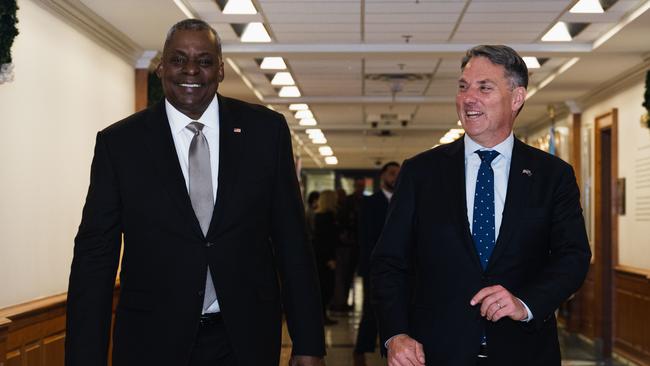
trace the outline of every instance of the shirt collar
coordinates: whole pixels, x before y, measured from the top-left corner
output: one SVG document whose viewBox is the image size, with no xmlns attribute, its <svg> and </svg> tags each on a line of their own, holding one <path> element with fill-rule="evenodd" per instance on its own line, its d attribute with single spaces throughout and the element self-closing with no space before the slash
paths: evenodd
<svg viewBox="0 0 650 366">
<path fill-rule="evenodd" d="M 387 199 L 389 202 L 392 198 L 393 194 L 393 192 L 390 192 L 383 188 L 381 188 L 381 190 L 384 195 Z"/>
<path fill-rule="evenodd" d="M 508 161 L 511 159 L 514 142 L 514 136 L 512 131 L 507 138 L 503 141 L 497 145 L 491 148 L 486 148 L 482 146 L 473 140 L 466 134 L 464 135 L 464 139 L 465 159 L 467 159 L 474 155 L 477 150 L 493 150 L 498 151 L 500 155 L 507 159 Z"/>
<path fill-rule="evenodd" d="M 172 133 L 175 134 L 183 130 L 190 122 L 197 121 L 207 127 L 217 129 L 219 124 L 219 110 L 218 99 L 216 93 L 213 99 L 206 109 L 201 117 L 197 120 L 193 120 L 178 110 L 165 98 L 165 106 L 167 115 Z"/>
</svg>

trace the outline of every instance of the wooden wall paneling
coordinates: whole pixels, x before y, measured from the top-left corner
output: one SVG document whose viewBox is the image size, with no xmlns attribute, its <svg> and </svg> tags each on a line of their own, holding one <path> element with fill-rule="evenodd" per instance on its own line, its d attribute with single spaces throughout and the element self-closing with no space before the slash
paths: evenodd
<svg viewBox="0 0 650 366">
<path fill-rule="evenodd" d="M 135 69 L 135 112 L 142 110 L 146 108 L 148 103 L 148 76 L 149 72 L 148 69 Z"/>
<path fill-rule="evenodd" d="M 616 269 L 616 279 L 615 300 L 616 306 L 614 336 L 614 348 L 616 352 L 642 365 L 650 365 L 650 312 L 647 311 L 650 307 L 650 270 L 640 270 L 619 265 Z"/>
<path fill-rule="evenodd" d="M 0 317 L 0 366 L 4 366 L 6 359 L 6 343 L 10 321 L 10 320 L 6 318 Z"/>
</svg>

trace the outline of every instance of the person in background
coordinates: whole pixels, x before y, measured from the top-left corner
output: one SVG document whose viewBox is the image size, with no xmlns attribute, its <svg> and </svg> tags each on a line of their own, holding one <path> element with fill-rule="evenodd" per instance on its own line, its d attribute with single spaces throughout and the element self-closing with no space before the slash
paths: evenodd
<svg viewBox="0 0 650 366">
<path fill-rule="evenodd" d="M 283 116 L 264 107 L 225 97 L 216 92 L 225 75 L 220 41 L 215 30 L 202 20 L 188 19 L 177 23 L 168 31 L 158 72 L 166 99 L 98 132 L 88 192 L 74 248 L 67 302 L 65 360 L 67 366 L 107 366 L 115 278 L 123 243 L 120 292 L 113 333 L 112 365 L 207 366 L 278 366 L 280 354 L 283 310 L 293 343 L 290 366 L 320 366 L 325 352 L 320 296 L 313 253 L 307 239 L 304 212 L 292 156 L 291 135 Z"/>
<path fill-rule="evenodd" d="M 358 219 L 359 213 L 364 196 L 363 193 L 365 189 L 365 178 L 361 177 L 355 177 L 353 183 L 354 192 L 344 198 L 339 213 L 339 219 L 341 226 L 341 236 L 340 245 L 337 249 L 337 264 L 334 295 L 332 301 L 331 310 L 338 312 L 346 312 L 352 310 L 352 305 L 348 304 L 348 299 L 358 261 Z"/>
<path fill-rule="evenodd" d="M 354 366 L 366 366 L 365 353 L 374 353 L 377 340 L 377 322 L 371 302 L 371 290 L 368 273 L 371 254 L 383 228 L 389 203 L 392 197 L 400 167 L 399 163 L 392 161 L 384 165 L 380 171 L 380 189 L 371 196 L 364 199 L 359 217 L 359 260 L 358 273 L 363 279 L 363 302 L 362 315 L 358 331 L 355 348 L 353 354 Z"/>
<path fill-rule="evenodd" d="M 584 224 L 577 183 L 571 165 L 556 157 L 527 145 L 513 136 L 513 124 L 526 99 L 528 71 L 523 59 L 510 47 L 483 45 L 468 50 L 462 61 L 455 106 L 466 135 L 456 141 L 428 150 L 404 162 L 382 234 L 371 259 L 371 280 L 382 341 L 387 348 L 388 365 L 449 365 L 462 366 L 495 365 L 560 366 L 561 360 L 554 311 L 581 286 L 587 273 L 591 255 Z"/>
<path fill-rule="evenodd" d="M 313 191 L 309 193 L 307 199 L 307 203 L 305 211 L 307 230 L 309 237 L 310 241 L 313 240 L 314 220 L 315 213 L 318 207 L 318 202 L 320 194 L 318 191 Z"/>
<path fill-rule="evenodd" d="M 330 190 L 326 190 L 321 192 L 318 202 L 318 206 L 314 219 L 314 228 L 313 243 L 317 267 L 320 283 L 321 296 L 323 308 L 323 317 L 325 325 L 332 325 L 338 323 L 329 317 L 326 310 L 328 305 L 331 301 L 334 289 L 334 275 L 337 264 L 336 259 L 336 249 L 339 244 L 340 231 L 340 226 L 337 220 L 337 195 L 335 191 Z"/>
</svg>

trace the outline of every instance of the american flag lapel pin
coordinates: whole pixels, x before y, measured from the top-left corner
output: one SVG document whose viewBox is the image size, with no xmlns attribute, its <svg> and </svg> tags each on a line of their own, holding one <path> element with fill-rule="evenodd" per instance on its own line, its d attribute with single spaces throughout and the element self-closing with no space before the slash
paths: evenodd
<svg viewBox="0 0 650 366">
<path fill-rule="evenodd" d="M 532 176 L 532 171 L 528 169 L 523 169 L 522 172 L 522 174 L 528 176 L 528 177 Z"/>
<path fill-rule="evenodd" d="M 234 128 L 233 131 L 235 133 L 240 133 L 242 132 L 241 128 Z"/>
</svg>

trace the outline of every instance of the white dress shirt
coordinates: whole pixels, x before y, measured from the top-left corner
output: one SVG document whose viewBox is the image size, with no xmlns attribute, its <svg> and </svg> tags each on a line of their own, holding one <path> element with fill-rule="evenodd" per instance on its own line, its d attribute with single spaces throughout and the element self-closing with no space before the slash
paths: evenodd
<svg viewBox="0 0 650 366">
<path fill-rule="evenodd" d="M 485 148 L 474 141 L 466 134 L 464 135 L 465 157 L 466 194 L 467 212 L 468 220 L 470 231 L 472 230 L 474 199 L 477 177 L 481 162 L 479 155 L 475 152 L 478 150 L 495 150 L 500 154 L 493 160 L 491 164 L 494 175 L 495 218 L 495 238 L 498 238 L 503 215 L 504 207 L 507 191 L 508 180 L 514 143 L 514 137 L 512 131 L 509 136 L 502 142 L 491 148 Z M 528 316 L 524 321 L 529 321 L 533 319 L 533 315 L 528 307 L 523 301 L 519 300 L 526 309 Z"/>
<path fill-rule="evenodd" d="M 188 163 L 190 143 L 194 135 L 190 130 L 186 128 L 189 123 L 197 121 L 204 125 L 202 132 L 206 138 L 209 146 L 211 171 L 214 203 L 216 200 L 218 184 L 219 152 L 219 109 L 218 100 L 216 94 L 212 101 L 202 115 L 198 120 L 194 120 L 177 110 L 166 98 L 165 103 L 166 111 L 175 147 L 188 192 L 189 192 L 189 163 Z M 219 312 L 220 308 L 217 299 L 207 308 L 206 313 L 212 313 Z"/>
</svg>

